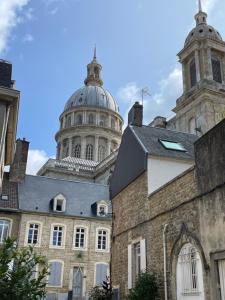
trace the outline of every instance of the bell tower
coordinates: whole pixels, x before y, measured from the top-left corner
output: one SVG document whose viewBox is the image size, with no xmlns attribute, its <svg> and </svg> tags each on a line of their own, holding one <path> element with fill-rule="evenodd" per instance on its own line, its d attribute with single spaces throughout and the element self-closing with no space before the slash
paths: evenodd
<svg viewBox="0 0 225 300">
<path fill-rule="evenodd" d="M 199 0 L 199 7 L 198 12 L 195 16 L 196 26 L 188 35 L 183 48 L 178 55 L 180 63 L 182 64 L 183 88 L 183 95 L 176 101 L 176 107 L 172 110 L 177 114 L 174 119 L 168 122 L 168 127 L 174 128 L 179 131 L 192 133 L 202 135 L 214 126 L 225 117 L 225 43 L 218 31 L 207 23 L 207 14 L 202 9 L 201 0 Z"/>
</svg>

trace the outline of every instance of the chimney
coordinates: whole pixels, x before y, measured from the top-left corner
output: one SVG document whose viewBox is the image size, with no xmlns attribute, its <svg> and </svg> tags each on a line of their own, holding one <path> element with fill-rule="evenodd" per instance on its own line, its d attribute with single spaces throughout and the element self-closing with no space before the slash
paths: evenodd
<svg viewBox="0 0 225 300">
<path fill-rule="evenodd" d="M 139 102 L 135 102 L 135 103 L 131 109 L 130 110 L 128 114 L 128 124 L 131 125 L 140 127 L 142 126 L 143 118 L 143 107 Z"/>
<path fill-rule="evenodd" d="M 0 60 L 0 86 L 8 88 L 11 88 L 12 86 L 12 79 L 11 81 L 12 73 L 12 65 L 11 63 L 4 60 Z"/>
<path fill-rule="evenodd" d="M 153 121 L 148 125 L 152 127 L 166 128 L 167 122 L 165 117 L 158 116 L 156 117 L 155 117 Z"/>
<path fill-rule="evenodd" d="M 29 145 L 29 142 L 24 139 L 22 140 L 18 139 L 16 142 L 16 151 L 14 157 L 13 163 L 10 167 L 10 181 L 15 182 L 19 182 L 24 180 L 26 171 L 27 161 Z"/>
</svg>

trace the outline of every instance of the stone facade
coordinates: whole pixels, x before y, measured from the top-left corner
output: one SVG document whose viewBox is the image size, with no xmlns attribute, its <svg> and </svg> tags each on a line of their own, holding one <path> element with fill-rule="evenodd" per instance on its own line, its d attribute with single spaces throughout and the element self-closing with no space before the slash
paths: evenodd
<svg viewBox="0 0 225 300">
<path fill-rule="evenodd" d="M 83 291 L 84 299 L 86 299 L 88 293 L 95 285 L 95 265 L 102 262 L 110 264 L 110 243 L 107 251 L 100 251 L 96 250 L 96 242 L 97 236 L 96 232 L 97 228 L 104 228 L 108 230 L 109 237 L 110 237 L 111 221 L 108 220 L 87 218 L 63 217 L 52 216 L 44 214 L 26 213 L 22 213 L 20 228 L 18 239 L 19 247 L 27 246 L 28 223 L 37 222 L 41 223 L 41 230 L 40 245 L 35 247 L 37 252 L 46 257 L 48 261 L 54 260 L 58 260 L 62 261 L 64 265 L 63 272 L 63 280 L 62 287 L 50 288 L 47 289 L 49 293 L 65 294 L 65 300 L 68 291 L 72 289 L 72 280 L 73 282 L 72 272 L 74 267 L 82 267 L 84 279 L 83 286 Z M 50 244 L 51 234 L 51 224 L 61 224 L 65 226 L 66 230 L 65 244 L 62 249 L 53 248 Z M 88 235 L 87 240 L 87 246 L 86 250 L 75 250 L 73 246 L 74 240 L 74 226 L 82 226 L 87 228 Z"/>
<path fill-rule="evenodd" d="M 224 235 L 225 227 L 224 222 L 225 210 L 224 201 L 225 193 L 224 168 L 218 166 L 224 166 L 225 158 L 224 151 L 219 151 L 224 148 L 225 120 L 196 143 L 196 153 L 197 165 L 179 176 L 147 197 L 147 177 L 146 172 L 139 177 L 113 199 L 113 210 L 114 216 L 112 254 L 112 285 L 120 287 L 121 299 L 125 299 L 128 292 L 128 253 L 127 248 L 130 243 L 141 238 L 146 240 L 146 247 L 147 269 L 156 274 L 160 292 L 159 299 L 164 299 L 164 275 L 163 236 L 163 230 L 166 223 L 168 225 L 166 235 L 167 244 L 166 251 L 167 262 L 168 294 L 170 300 L 178 300 L 177 295 L 176 273 L 178 256 L 183 245 L 189 243 L 195 246 L 200 255 L 203 266 L 203 271 L 205 300 L 215 300 L 220 299 L 216 278 L 218 273 L 217 266 L 218 252 L 221 260 L 225 258 L 225 239 Z M 210 173 L 207 169 L 207 163 L 210 167 Z"/>
</svg>

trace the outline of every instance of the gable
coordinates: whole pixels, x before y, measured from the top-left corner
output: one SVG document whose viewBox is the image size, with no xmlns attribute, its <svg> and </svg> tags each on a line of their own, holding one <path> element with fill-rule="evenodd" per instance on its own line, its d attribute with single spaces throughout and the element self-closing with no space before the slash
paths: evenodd
<svg viewBox="0 0 225 300">
<path fill-rule="evenodd" d="M 129 126 L 128 126 L 124 132 L 119 150 L 117 159 L 115 167 L 110 183 L 110 193 L 111 199 L 113 198 L 121 191 L 139 176 L 147 169 L 147 153 Z"/>
</svg>

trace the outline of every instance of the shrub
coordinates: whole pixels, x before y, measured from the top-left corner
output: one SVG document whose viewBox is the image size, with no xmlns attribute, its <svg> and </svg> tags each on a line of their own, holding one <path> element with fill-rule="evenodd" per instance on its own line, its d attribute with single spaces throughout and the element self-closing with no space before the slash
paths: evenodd
<svg viewBox="0 0 225 300">
<path fill-rule="evenodd" d="M 130 292 L 129 296 L 128 297 L 129 300 L 155 300 L 158 294 L 158 289 L 156 279 L 154 275 L 154 274 L 146 272 L 147 273 L 141 273 L 137 278 L 137 280 L 135 286 Z"/>
</svg>

